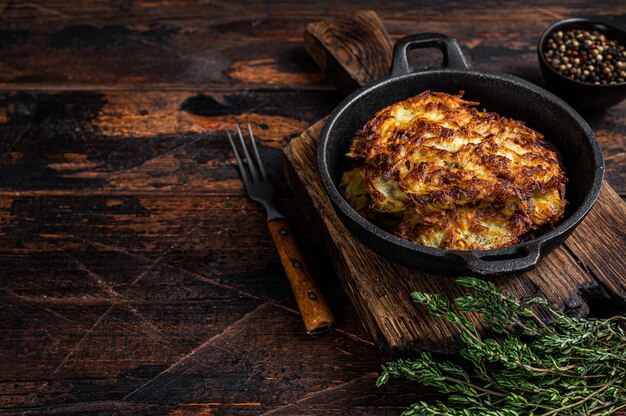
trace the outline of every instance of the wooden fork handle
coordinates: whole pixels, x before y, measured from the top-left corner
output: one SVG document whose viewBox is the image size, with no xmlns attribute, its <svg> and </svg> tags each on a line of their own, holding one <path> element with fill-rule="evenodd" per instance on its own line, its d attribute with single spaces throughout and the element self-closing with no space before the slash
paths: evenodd
<svg viewBox="0 0 626 416">
<path fill-rule="evenodd" d="M 268 220 L 268 225 L 285 271 L 290 283 L 296 301 L 308 334 L 315 335 L 330 331 L 334 326 L 334 317 L 313 277 L 296 241 L 285 219 Z"/>
</svg>

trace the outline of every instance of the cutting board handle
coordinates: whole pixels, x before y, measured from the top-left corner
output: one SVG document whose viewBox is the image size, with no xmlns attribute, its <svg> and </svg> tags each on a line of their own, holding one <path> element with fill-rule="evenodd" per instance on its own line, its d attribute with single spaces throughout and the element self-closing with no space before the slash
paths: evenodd
<svg viewBox="0 0 626 416">
<path fill-rule="evenodd" d="M 305 50 L 325 73 L 328 79 L 333 81 L 342 93 L 346 95 L 354 90 L 388 74 L 391 67 L 393 43 L 381 21 L 375 12 L 367 10 L 358 12 L 352 15 L 338 17 L 312 23 L 307 26 L 304 35 Z"/>
</svg>

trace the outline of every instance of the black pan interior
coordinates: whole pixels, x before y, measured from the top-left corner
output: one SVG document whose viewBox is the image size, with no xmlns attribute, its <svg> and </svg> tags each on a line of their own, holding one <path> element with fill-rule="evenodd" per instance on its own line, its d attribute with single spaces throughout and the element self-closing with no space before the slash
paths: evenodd
<svg viewBox="0 0 626 416">
<path fill-rule="evenodd" d="M 353 97 L 349 106 L 342 106 L 332 130 L 333 139 L 327 143 L 327 165 L 336 187 L 348 163 L 345 156 L 355 132 L 374 116 L 376 112 L 384 107 L 418 94 L 425 90 L 429 90 L 455 94 L 462 90 L 466 99 L 480 102 L 480 107 L 498 114 L 523 121 L 531 128 L 543 134 L 557 149 L 562 159 L 569 180 L 566 186 L 566 196 L 568 203 L 565 218 L 578 209 L 583 203 L 593 186 L 594 173 L 597 163 L 594 158 L 593 147 L 586 135 L 592 135 L 590 129 L 582 127 L 576 115 L 560 104 L 551 96 L 544 93 L 540 89 L 534 90 L 522 81 L 514 77 L 503 75 L 494 75 L 476 72 L 444 70 L 435 70 L 386 80 L 364 93 Z"/>
</svg>

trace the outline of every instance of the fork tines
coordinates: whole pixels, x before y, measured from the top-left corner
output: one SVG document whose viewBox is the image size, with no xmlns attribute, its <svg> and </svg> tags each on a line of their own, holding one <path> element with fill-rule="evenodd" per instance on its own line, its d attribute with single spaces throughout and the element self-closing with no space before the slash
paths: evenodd
<svg viewBox="0 0 626 416">
<path fill-rule="evenodd" d="M 267 179 L 266 173 L 259 153 L 253 133 L 249 122 L 247 126 L 249 136 L 249 140 L 252 146 L 255 158 L 254 162 L 252 159 L 245 139 L 239 124 L 236 125 L 236 128 L 244 155 L 246 163 L 243 162 L 237 149 L 237 147 L 229 130 L 226 130 L 233 151 L 242 177 L 244 182 L 256 182 L 263 181 Z M 245 168 L 247 164 L 248 169 Z"/>
</svg>

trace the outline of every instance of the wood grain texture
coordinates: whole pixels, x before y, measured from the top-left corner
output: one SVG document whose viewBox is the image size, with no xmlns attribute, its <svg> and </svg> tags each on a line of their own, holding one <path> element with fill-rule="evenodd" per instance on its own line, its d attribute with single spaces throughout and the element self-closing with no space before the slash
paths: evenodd
<svg viewBox="0 0 626 416">
<path fill-rule="evenodd" d="M 376 340 L 380 348 L 392 354 L 414 349 L 453 353 L 458 345 L 457 333 L 450 325 L 431 318 L 424 308 L 415 308 L 410 299 L 410 292 L 417 291 L 438 293 L 451 299 L 464 292 L 451 279 L 421 273 L 396 265 L 376 254 L 352 236 L 338 218 L 323 188 L 316 169 L 316 144 L 323 125 L 322 120 L 308 129 L 285 149 L 288 165 L 286 172 L 291 185 L 301 201 L 306 199 L 311 218 L 319 217 L 329 236 L 330 252 L 333 257 L 335 268 L 348 295 L 359 313 L 364 325 Z M 577 315 L 587 315 L 588 307 L 583 296 L 602 296 L 625 304 L 623 286 L 626 282 L 626 266 L 619 255 L 624 251 L 624 234 L 619 228 L 611 246 L 590 243 L 582 250 L 571 242 L 587 238 L 583 227 L 566 244 L 543 258 L 535 270 L 491 279 L 501 288 L 520 298 L 541 294 L 557 307 Z M 610 262 L 612 266 L 603 268 L 604 281 L 585 271 L 589 263 L 579 261 L 584 251 L 594 252 L 596 257 L 604 255 L 605 262 Z M 614 193 L 605 182 L 602 201 L 593 209 L 585 223 L 591 223 L 599 216 L 604 216 L 606 194 Z M 626 213 L 626 204 L 614 196 L 611 201 L 613 211 L 624 217 Z M 607 232 L 600 223 L 595 228 L 598 240 L 603 239 Z M 607 292 L 594 290 L 600 282 Z M 612 290 L 615 286 L 621 290 Z"/>
<path fill-rule="evenodd" d="M 7 119 L 2 131 L 0 206 L 0 320 L 0 347 L 6 360 L 0 361 L 0 413 L 157 414 L 211 412 L 216 415 L 257 415 L 295 403 L 311 392 L 321 399 L 344 387 L 354 395 L 352 405 L 376 408 L 375 386 L 368 384 L 384 358 L 373 346 L 333 276 L 316 230 L 305 221 L 282 176 L 282 147 L 304 127 L 332 109 L 334 92 L 256 92 L 229 94 L 189 91 L 173 93 L 157 92 L 142 94 L 119 92 L 7 93 L 3 105 Z M 306 243 L 301 249 L 337 317 L 337 331 L 317 341 L 306 336 L 261 207 L 246 197 L 223 128 L 248 119 L 253 124 L 267 170 L 277 188 L 277 206 L 290 220 L 295 239 Z M 198 348 L 192 359 L 211 363 L 170 374 L 166 386 L 152 384 L 129 395 Z M 412 401 L 408 384 L 403 398 L 382 413 L 392 414 Z M 369 374 L 362 383 L 348 383 Z M 275 350 L 275 359 L 266 355 Z"/>
<path fill-rule="evenodd" d="M 149 1 L 138 3 L 129 1 L 122 4 L 90 2 L 76 6 L 60 1 L 8 2 L 1 15 L 0 90 L 45 91 L 131 91 L 154 92 L 178 91 L 209 90 L 230 96 L 239 91 L 253 89 L 267 91 L 297 90 L 332 91 L 332 87 L 302 47 L 302 34 L 308 24 L 333 16 L 337 17 L 355 12 L 364 6 L 353 0 L 329 8 L 317 2 L 294 5 L 252 2 L 212 2 L 210 6 L 184 1 L 173 4 Z M 424 1 L 388 4 L 375 2 L 369 3 L 380 17 L 393 40 L 409 33 L 433 31 L 445 33 L 458 39 L 473 66 L 479 70 L 507 72 L 545 87 L 536 59 L 535 45 L 540 33 L 555 20 L 570 16 L 585 16 L 602 20 L 618 26 L 626 26 L 626 6 L 618 1 L 605 3 L 602 7 L 592 3 L 573 1 L 535 4 L 521 1 L 488 4 L 488 15 L 482 2 L 454 2 L 439 5 Z M 607 181 L 622 197 L 626 197 L 626 101 L 603 114 L 586 116 L 602 145 L 607 165 Z M 233 110 L 246 104 L 226 102 Z"/>
<path fill-rule="evenodd" d="M 328 79 L 332 80 L 339 89 L 346 94 L 374 79 L 380 78 L 388 72 L 391 66 L 391 56 L 393 44 L 385 28 L 376 13 L 372 11 L 360 11 L 352 15 L 338 17 L 331 20 L 325 20 L 308 24 L 304 34 L 304 41 L 305 49 L 325 74 Z M 385 54 L 375 54 L 381 48 L 385 50 Z M 374 59 L 383 55 L 388 59 Z M 369 51 L 372 47 L 376 51 Z"/>
<path fill-rule="evenodd" d="M 282 219 L 268 221 L 269 228 L 290 285 L 308 335 L 318 335 L 330 331 L 335 325 L 334 317 L 312 274 L 311 270 L 296 241 L 290 229 L 286 220 Z"/>
<path fill-rule="evenodd" d="M 584 221 L 575 231 L 567 241 L 567 245 L 574 257 L 579 260 L 586 269 L 595 279 L 612 299 L 619 302 L 626 298 L 626 205 L 610 186 L 605 182 L 597 202 Z"/>
<path fill-rule="evenodd" d="M 373 384 L 385 355 L 379 352 L 340 285 L 324 248 L 324 228 L 306 218 L 283 176 L 282 148 L 310 125 L 329 113 L 342 98 L 305 51 L 301 37 L 308 23 L 360 10 L 361 2 L 194 1 L 88 1 L 34 0 L 0 2 L 0 323 L 0 414 L 53 415 L 338 415 L 352 414 L 397 415 L 413 401 L 441 399 L 434 391 L 396 380 L 379 390 Z M 584 15 L 626 26 L 626 10 L 621 1 L 595 3 L 564 0 L 547 2 L 371 2 L 393 39 L 418 31 L 439 31 L 457 37 L 478 69 L 512 73 L 542 85 L 534 49 L 537 36 L 551 22 L 562 17 Z M 322 338 L 307 337 L 261 208 L 246 197 L 223 128 L 248 121 L 253 125 L 268 172 L 277 188 L 277 205 L 284 214 L 337 320 L 336 330 Z M 607 180 L 621 196 L 626 195 L 626 106 L 625 102 L 603 114 L 587 116 L 607 156 Z M 570 307 L 582 314 L 585 304 L 574 298 Z M 586 276 L 575 273 L 574 284 L 584 284 Z M 590 303 L 592 313 L 609 302 Z"/>
<path fill-rule="evenodd" d="M 52 85 L 80 88 L 184 88 L 191 86 L 208 89 L 253 86 L 328 87 L 328 83 L 302 49 L 302 34 L 307 24 L 332 17 L 352 14 L 365 7 L 361 1 L 353 0 L 332 3 L 332 7 L 322 2 L 277 3 L 248 0 L 234 2 L 223 0 L 213 1 L 208 5 L 189 0 L 166 3 L 155 0 L 141 2 L 125 1 L 118 3 L 92 1 L 76 5 L 60 0 L 8 2 L 3 6 L 0 21 L 4 30 L 0 70 L 0 78 L 6 87 L 18 83 L 36 88 L 48 88 Z M 439 4 L 421 0 L 393 2 L 371 1 L 366 5 L 379 15 L 393 38 L 409 33 L 435 31 L 455 37 L 469 50 L 475 66 L 531 77 L 534 82 L 542 79 L 534 55 L 534 47 L 539 35 L 551 22 L 569 16 L 587 16 L 623 25 L 626 6 L 618 0 L 607 1 L 601 5 L 580 1 L 545 2 L 516 0 L 505 3 L 452 1 Z"/>
</svg>

